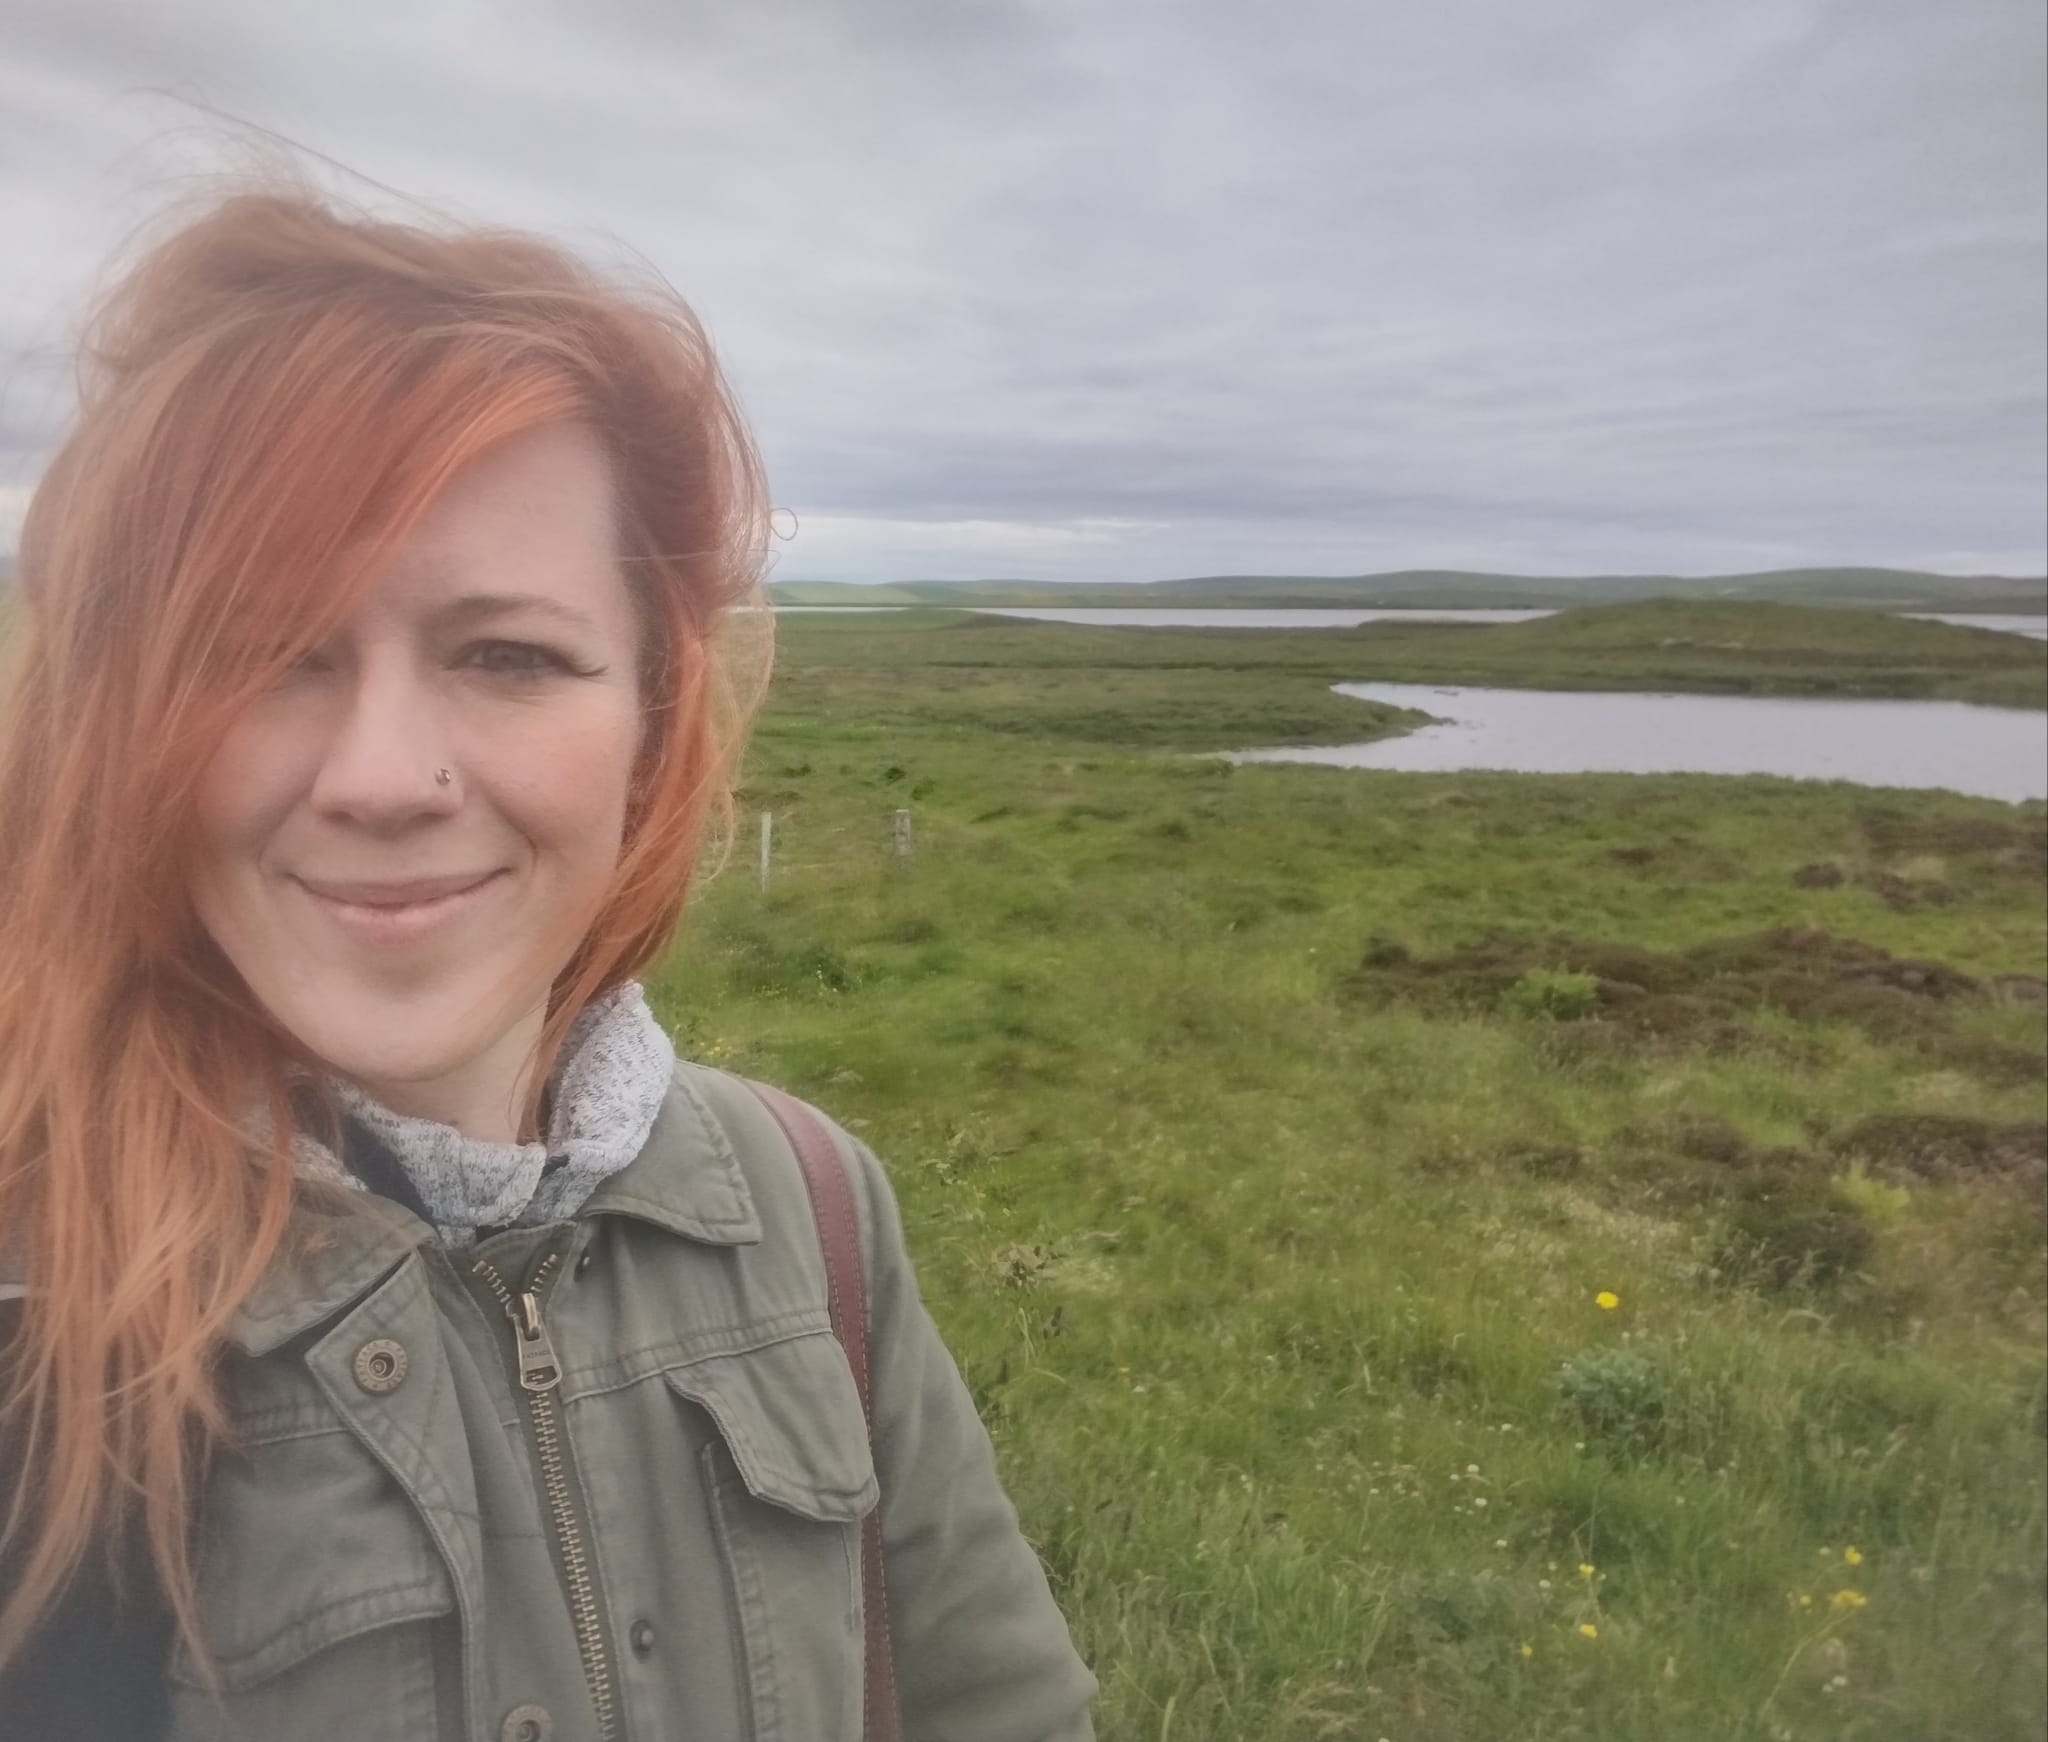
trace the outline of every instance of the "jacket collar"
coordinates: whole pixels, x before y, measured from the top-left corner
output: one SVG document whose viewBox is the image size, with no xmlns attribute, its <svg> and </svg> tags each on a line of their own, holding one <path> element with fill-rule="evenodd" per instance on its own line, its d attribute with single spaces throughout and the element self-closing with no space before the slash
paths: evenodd
<svg viewBox="0 0 2048 1742">
<path fill-rule="evenodd" d="M 759 1244 L 764 1234 L 751 1193 L 726 1130 L 688 1078 L 688 1067 L 679 1061 L 645 1147 L 632 1163 L 603 1182 L 587 1201 L 582 1214 L 616 1214 L 646 1221 L 677 1235 L 714 1245 Z"/>
<path fill-rule="evenodd" d="M 355 1197 L 341 1205 L 328 1193 L 320 1206 L 305 1205 L 277 1258 L 230 1322 L 228 1341 L 251 1356 L 265 1354 L 344 1309 L 435 1234 L 432 1228 L 410 1210 L 382 1199 Z M 687 1239 L 723 1247 L 760 1243 L 763 1227 L 730 1140 L 679 1064 L 641 1155 L 598 1187 L 578 1215 L 614 1215 L 640 1220 Z"/>
</svg>

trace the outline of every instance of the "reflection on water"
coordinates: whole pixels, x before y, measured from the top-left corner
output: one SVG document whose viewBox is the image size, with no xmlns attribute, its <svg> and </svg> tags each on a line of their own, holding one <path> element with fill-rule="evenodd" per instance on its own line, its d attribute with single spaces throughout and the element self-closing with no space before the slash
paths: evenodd
<svg viewBox="0 0 2048 1742">
<path fill-rule="evenodd" d="M 1360 683 L 1334 686 L 1340 693 L 1430 714 L 1439 722 L 1395 738 L 1354 745 L 1250 750 L 1231 755 L 1232 761 L 1291 761 L 1414 771 L 1592 772 L 1762 774 L 1913 788 L 1937 787 L 2007 800 L 2048 797 L 2048 726 L 2040 712 L 1942 701 L 1843 700 L 1550 691 Z"/>
</svg>

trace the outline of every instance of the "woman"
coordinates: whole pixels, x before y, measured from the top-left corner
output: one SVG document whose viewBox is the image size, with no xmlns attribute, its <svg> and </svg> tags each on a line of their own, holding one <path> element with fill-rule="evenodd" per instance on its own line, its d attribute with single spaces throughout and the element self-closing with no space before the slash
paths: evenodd
<svg viewBox="0 0 2048 1742">
<path fill-rule="evenodd" d="M 0 1599 L 0 1734 L 334 1739 L 851 1738 L 888 1730 L 884 1676 L 869 1669 L 861 1519 L 877 1510 L 902 1734 L 993 1742 L 1086 1737 L 1092 1688 L 996 1479 L 988 1439 L 917 1295 L 885 1176 L 865 1146 L 830 1127 L 857 1224 L 870 1393 L 855 1382 L 842 1269 L 828 1273 L 803 1171 L 767 1094 L 675 1055 L 634 980 L 670 940 L 706 831 L 720 823 L 765 665 L 762 491 L 754 453 L 698 326 L 668 294 L 608 282 L 536 238 L 374 222 L 282 185 L 221 199 L 154 244 L 113 288 L 87 333 L 79 418 L 36 492 L 23 534 L 0 759 L 0 1429 L 7 1457 Z"/>
</svg>

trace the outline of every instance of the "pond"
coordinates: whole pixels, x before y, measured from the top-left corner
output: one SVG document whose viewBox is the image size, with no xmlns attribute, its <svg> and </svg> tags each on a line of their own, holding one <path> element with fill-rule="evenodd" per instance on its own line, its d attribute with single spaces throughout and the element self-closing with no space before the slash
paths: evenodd
<svg viewBox="0 0 2048 1742">
<path fill-rule="evenodd" d="M 2040 712 L 1943 701 L 1853 700 L 1456 688 L 1403 684 L 1349 683 L 1333 686 L 1342 694 L 1430 714 L 1436 722 L 1398 737 L 1351 745 L 1257 749 L 1229 754 L 1234 762 L 1288 761 L 1422 772 L 1470 771 L 1761 774 L 1907 788 L 1939 788 L 2011 801 L 2048 797 L 2048 723 Z"/>
</svg>

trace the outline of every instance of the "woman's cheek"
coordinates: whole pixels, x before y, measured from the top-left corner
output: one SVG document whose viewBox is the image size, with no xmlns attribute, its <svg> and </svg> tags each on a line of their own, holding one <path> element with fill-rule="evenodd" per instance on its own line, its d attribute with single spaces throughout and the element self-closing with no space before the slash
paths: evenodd
<svg viewBox="0 0 2048 1742">
<path fill-rule="evenodd" d="M 508 761 L 509 740 L 500 739 L 493 758 L 506 763 L 504 791 L 516 797 L 525 832 L 536 839 L 569 846 L 596 846 L 593 835 L 615 845 L 623 824 L 626 796 L 641 725 L 635 712 L 622 706 L 562 712 L 540 723 L 540 730 L 522 734 Z"/>
</svg>

